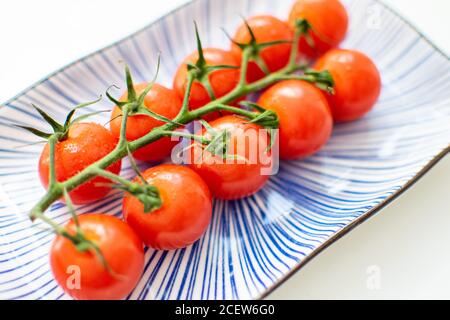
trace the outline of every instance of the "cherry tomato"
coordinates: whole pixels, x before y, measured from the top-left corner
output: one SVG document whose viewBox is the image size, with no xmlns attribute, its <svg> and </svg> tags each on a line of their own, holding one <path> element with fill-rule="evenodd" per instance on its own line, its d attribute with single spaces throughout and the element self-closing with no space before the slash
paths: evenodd
<svg viewBox="0 0 450 320">
<path fill-rule="evenodd" d="M 328 140 L 332 132 L 333 122 L 326 98 L 318 88 L 308 82 L 297 80 L 286 80 L 278 83 L 271 87 L 263 93 L 259 99 L 258 104 L 264 108 L 276 112 L 279 118 L 280 157 L 283 159 L 294 159 L 308 156 L 313 154 L 319 150 Z"/>
<path fill-rule="evenodd" d="M 236 199 L 251 195 L 259 190 L 268 180 L 273 159 L 272 152 L 267 150 L 270 145 L 270 137 L 267 130 L 262 130 L 260 126 L 248 122 L 248 120 L 234 115 L 229 115 L 217 119 L 209 123 L 212 128 L 218 133 L 227 131 L 229 135 L 228 149 L 226 153 L 229 157 L 225 159 L 220 155 L 204 150 L 204 146 L 197 142 L 193 142 L 190 157 L 190 167 L 196 171 L 205 181 L 210 188 L 214 196 L 220 199 Z M 211 135 L 203 129 L 196 133 L 207 138 L 211 138 Z"/>
<path fill-rule="evenodd" d="M 55 171 L 57 181 L 62 182 L 70 178 L 78 173 L 88 166 L 104 157 L 114 149 L 117 143 L 117 139 L 106 129 L 99 124 L 91 123 L 75 123 L 70 128 L 66 139 L 57 143 L 55 147 Z M 70 192 L 71 199 L 76 204 L 82 204 L 91 202 L 103 198 L 112 188 L 103 184 L 112 182 L 101 177 L 97 177 L 84 183 Z M 40 179 L 44 187 L 47 188 L 49 180 L 49 145 L 47 144 L 44 148 L 40 157 L 39 164 L 39 171 Z M 118 161 L 106 169 L 116 174 L 120 173 L 121 165 L 121 161 Z"/>
<path fill-rule="evenodd" d="M 293 27 L 297 19 L 302 18 L 306 19 L 312 26 L 313 30 L 309 33 L 314 43 L 314 48 L 311 48 L 303 37 L 299 44 L 299 51 L 309 56 L 314 56 L 318 54 L 322 54 L 334 47 L 338 46 L 340 42 L 344 39 L 348 28 L 348 16 L 345 8 L 339 0 L 299 0 L 294 3 L 289 16 L 289 22 Z"/>
<path fill-rule="evenodd" d="M 222 69 L 211 72 L 209 76 L 210 84 L 216 98 L 222 97 L 234 89 L 238 83 L 240 71 L 237 69 Z M 224 50 L 213 48 L 204 48 L 203 52 L 207 65 L 210 66 L 226 65 L 238 67 L 241 65 L 239 63 L 230 52 Z M 182 64 L 178 69 L 174 78 L 173 86 L 180 98 L 184 98 L 187 82 L 187 63 L 190 62 L 195 64 L 198 59 L 198 52 L 196 51 L 185 58 Z M 202 84 L 197 81 L 193 83 L 189 99 L 189 106 L 191 110 L 196 109 L 206 104 L 212 100 Z M 216 118 L 219 114 L 214 114 L 204 118 L 209 119 Z"/>
<path fill-rule="evenodd" d="M 256 39 L 257 43 L 261 43 L 284 40 L 288 41 L 292 41 L 293 37 L 293 33 L 288 24 L 275 17 L 267 15 L 262 15 L 249 18 L 247 22 L 253 32 Z M 270 72 L 276 71 L 284 67 L 288 63 L 292 45 L 289 43 L 284 43 L 271 46 L 263 49 L 260 54 Z M 253 82 L 262 78 L 266 75 L 255 62 L 251 61 L 248 66 L 247 75 L 248 82 Z M 250 34 L 246 25 L 242 24 L 237 30 L 233 40 L 238 43 L 249 43 L 251 39 Z M 232 52 L 241 64 L 242 55 L 242 51 L 240 47 L 233 43 L 232 46 Z"/>
<path fill-rule="evenodd" d="M 127 222 L 137 233 L 147 246 L 157 249 L 168 250 L 186 247 L 196 241 L 202 236 L 210 222 L 212 213 L 212 200 L 208 187 L 198 174 L 184 166 L 165 164 L 150 168 L 142 174 L 148 183 L 158 188 L 162 202 L 162 207 L 148 213 L 144 212 L 143 204 L 134 196 L 126 194 L 123 200 L 123 214 Z M 138 178 L 134 182 L 141 182 Z"/>
<path fill-rule="evenodd" d="M 326 95 L 335 121 L 342 122 L 355 120 L 361 117 L 371 110 L 378 99 L 381 89 L 381 79 L 380 74 L 376 66 L 369 57 L 362 53 L 352 50 L 333 49 L 318 60 L 315 66 L 316 70 L 329 70 L 332 75 L 335 82 L 335 95 Z"/>
<path fill-rule="evenodd" d="M 181 101 L 174 91 L 163 86 L 155 83 L 146 96 L 144 102 L 145 106 L 150 110 L 169 119 L 175 118 L 181 108 Z M 141 148 L 133 153 L 135 158 L 144 161 L 160 161 L 169 155 L 173 147 L 178 142 L 172 141 L 170 137 L 165 137 Z M 163 122 L 146 115 L 134 115 L 128 117 L 127 122 L 126 137 L 128 141 L 132 141 L 142 137 L 148 133 L 154 128 L 163 125 Z M 110 126 L 111 131 L 115 137 L 119 137 L 121 128 L 122 116 L 122 112 L 119 107 L 115 106 L 112 112 Z M 140 95 L 147 86 L 147 83 L 142 83 L 134 86 L 137 95 Z M 127 96 L 127 92 L 119 99 L 126 102 Z"/>
<path fill-rule="evenodd" d="M 132 229 L 123 221 L 115 217 L 102 214 L 85 214 L 78 217 L 79 225 L 85 237 L 96 244 L 103 256 L 108 267 L 107 269 L 94 250 L 81 251 L 69 240 L 62 236 L 57 236 L 52 244 L 50 256 L 51 269 L 58 284 L 73 298 L 83 300 L 115 300 L 124 298 L 133 290 L 140 278 L 144 268 L 144 254 L 142 242 Z M 70 221 L 66 227 L 69 233 L 75 234 L 76 227 L 74 222 Z"/>
</svg>

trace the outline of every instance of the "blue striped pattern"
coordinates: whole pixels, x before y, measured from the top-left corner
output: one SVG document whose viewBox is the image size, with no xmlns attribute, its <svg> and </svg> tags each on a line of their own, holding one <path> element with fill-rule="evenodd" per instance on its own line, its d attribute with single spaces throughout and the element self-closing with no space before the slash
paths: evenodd
<svg viewBox="0 0 450 320">
<path fill-rule="evenodd" d="M 205 235 L 195 244 L 185 249 L 168 252 L 147 249 L 144 275 L 129 299 L 238 299 L 259 297 L 346 227 L 362 218 L 400 190 L 434 158 L 449 146 L 450 138 L 450 68 L 448 59 L 438 52 L 401 19 L 378 3 L 370 0 L 345 0 L 351 19 L 350 33 L 342 47 L 359 49 L 371 56 L 381 70 L 383 81 L 382 95 L 374 111 L 360 121 L 337 126 L 330 142 L 318 155 L 302 161 L 284 162 L 278 175 L 259 193 L 246 199 L 230 202 L 215 201 L 212 222 Z M 129 64 L 138 81 L 150 79 L 153 74 L 158 51 L 162 51 L 161 83 L 169 85 L 178 64 L 186 54 L 194 49 L 192 18 L 198 21 L 205 44 L 223 47 L 229 44 L 219 27 L 225 25 L 231 32 L 240 22 L 239 14 L 271 13 L 286 18 L 292 0 L 197 0 L 174 12 L 134 35 L 65 68 L 9 101 L 0 109 L 0 298 L 17 299 L 68 299 L 53 280 L 48 263 L 48 250 L 53 237 L 41 223 L 31 224 L 27 217 L 30 207 L 44 194 L 37 175 L 36 165 L 42 145 L 16 147 L 36 141 L 34 137 L 9 125 L 13 122 L 45 129 L 45 125 L 30 107 L 30 102 L 46 107 L 49 112 L 63 119 L 69 106 L 79 102 L 93 100 L 111 84 L 117 84 L 124 88 L 121 59 Z M 78 208 L 79 213 L 101 211 L 120 216 L 121 194 L 115 191 L 100 202 Z M 69 216 L 65 207 L 58 203 L 53 205 L 49 214 L 61 223 L 67 222 Z M 129 178 L 133 174 L 126 162 L 122 173 Z M 380 24 L 378 29 L 368 24 L 373 18 Z M 97 109 L 111 108 L 105 99 Z M 108 115 L 99 115 L 96 120 L 105 123 Z"/>
</svg>

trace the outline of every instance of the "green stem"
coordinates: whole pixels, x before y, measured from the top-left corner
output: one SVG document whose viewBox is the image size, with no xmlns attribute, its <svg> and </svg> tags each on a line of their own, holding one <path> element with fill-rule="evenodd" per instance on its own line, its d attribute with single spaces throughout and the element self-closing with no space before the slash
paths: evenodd
<svg viewBox="0 0 450 320">
<path fill-rule="evenodd" d="M 250 119 L 251 120 L 255 118 L 255 117 L 259 115 L 259 113 L 250 111 L 240 108 L 227 105 L 218 104 L 217 107 L 219 110 L 232 112 L 232 113 L 244 116 Z"/>
<path fill-rule="evenodd" d="M 246 85 L 245 75 L 252 50 L 244 50 L 243 53 L 240 82 L 235 89 L 224 96 L 212 101 L 204 106 L 195 110 L 189 111 L 189 96 L 194 79 L 193 75 L 188 72 L 188 79 L 182 107 L 174 122 L 167 123 L 150 131 L 148 134 L 134 141 L 127 142 L 125 137 L 126 131 L 126 125 L 128 114 L 127 106 L 123 106 L 123 116 L 121 130 L 121 136 L 117 147 L 110 153 L 103 158 L 92 164 L 71 178 L 63 182 L 53 184 L 47 192 L 33 208 L 30 215 L 32 220 L 44 217 L 43 212 L 55 201 L 62 197 L 64 188 L 68 192 L 98 175 L 101 175 L 115 181 L 121 180 L 120 183 L 132 183 L 124 181 L 116 175 L 110 174 L 105 169 L 127 155 L 128 151 L 132 152 L 167 135 L 169 131 L 172 131 L 181 126 L 210 113 L 221 110 L 227 110 L 253 119 L 256 113 L 226 105 L 250 93 L 256 92 L 269 86 L 275 83 L 284 77 L 304 68 L 296 64 L 294 59 L 284 68 L 274 73 L 268 75 L 258 81 Z M 291 50 L 297 52 L 296 47 Z"/>
<path fill-rule="evenodd" d="M 288 66 L 292 66 L 296 65 L 298 55 L 298 51 L 299 43 L 300 39 L 303 34 L 303 30 L 300 28 L 296 28 L 295 30 L 294 37 L 291 50 Z"/>
<path fill-rule="evenodd" d="M 95 168 L 94 170 L 96 174 L 96 175 L 101 176 L 110 180 L 118 183 L 130 188 L 132 188 L 134 187 L 134 183 L 120 176 L 106 170 L 99 168 Z"/>
<path fill-rule="evenodd" d="M 240 77 L 239 82 L 237 88 L 239 88 L 245 86 L 247 82 L 246 77 L 249 62 L 251 53 L 251 49 L 252 48 L 249 47 L 245 48 L 242 54 L 242 59 L 240 71 Z"/>
<path fill-rule="evenodd" d="M 122 108 L 122 115 L 121 128 L 119 140 L 117 147 L 119 149 L 126 147 L 127 143 L 126 136 L 126 129 L 127 121 L 129 114 L 129 109 L 128 105 L 124 105 Z"/>
<path fill-rule="evenodd" d="M 280 80 L 301 80 L 309 82 L 313 82 L 312 83 L 317 81 L 316 77 L 315 77 L 311 75 L 297 75 L 293 74 L 291 75 L 282 75 L 277 78 Z"/>
<path fill-rule="evenodd" d="M 188 72 L 187 81 L 185 92 L 183 100 L 181 109 L 179 113 L 175 119 L 174 120 L 175 122 L 179 122 L 179 120 L 189 112 L 189 99 L 193 82 L 195 81 L 195 77 L 193 73 L 192 72 Z"/>
<path fill-rule="evenodd" d="M 56 144 L 58 141 L 58 137 L 54 134 L 50 136 L 48 141 L 49 145 L 49 189 L 51 189 L 57 182 L 56 178 L 55 157 L 55 148 Z"/>
<path fill-rule="evenodd" d="M 55 232 L 56 233 L 60 235 L 64 234 L 66 232 L 64 227 L 61 226 L 55 222 L 51 219 L 46 216 L 41 212 L 36 214 L 35 218 L 38 218 L 50 226 Z"/>
<path fill-rule="evenodd" d="M 203 113 L 202 109 L 211 105 L 218 104 L 227 104 L 231 103 L 236 100 L 251 93 L 259 91 L 279 81 L 281 76 L 291 74 L 306 67 L 300 65 L 296 65 L 288 66 L 257 81 L 240 87 L 239 86 L 226 95 L 219 98 L 201 108 L 194 110 L 195 111 L 199 111 L 199 113 Z"/>
<path fill-rule="evenodd" d="M 45 223 L 51 227 L 56 234 L 64 237 L 70 240 L 75 244 L 79 242 L 79 238 L 76 234 L 75 236 L 71 234 L 63 227 L 50 218 L 44 215 L 45 214 L 41 211 L 42 212 L 37 212 L 34 218 L 40 219 L 41 220 Z"/>
<path fill-rule="evenodd" d="M 185 138 L 194 140 L 204 144 L 209 142 L 209 139 L 205 138 L 205 137 L 189 133 L 185 132 L 175 131 L 164 131 L 160 133 L 164 136 L 173 136 Z"/>
</svg>

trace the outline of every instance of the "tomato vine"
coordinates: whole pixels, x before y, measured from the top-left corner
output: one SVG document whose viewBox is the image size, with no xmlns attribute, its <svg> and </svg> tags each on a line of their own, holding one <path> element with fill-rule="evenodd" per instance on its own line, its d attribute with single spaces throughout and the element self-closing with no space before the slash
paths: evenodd
<svg viewBox="0 0 450 320">
<path fill-rule="evenodd" d="M 220 111 L 225 111 L 245 117 L 250 121 L 273 130 L 278 127 L 277 115 L 252 103 L 244 104 L 248 109 L 231 106 L 232 102 L 251 93 L 259 91 L 277 82 L 287 79 L 298 79 L 315 83 L 320 89 L 332 91 L 333 79 L 327 70 L 319 72 L 308 69 L 308 65 L 298 63 L 298 44 L 302 36 L 308 37 L 309 25 L 306 20 L 300 18 L 297 22 L 289 62 L 285 67 L 278 71 L 271 73 L 267 71 L 260 56 L 260 51 L 264 48 L 281 43 L 279 41 L 264 43 L 257 43 L 248 25 L 252 40 L 247 44 L 238 44 L 242 50 L 242 59 L 239 82 L 233 90 L 224 96 L 216 98 L 209 87 L 208 75 L 216 70 L 234 67 L 228 66 L 208 66 L 203 58 L 201 42 L 195 25 L 199 57 L 197 64 L 188 64 L 188 70 L 186 90 L 181 108 L 177 116 L 173 119 L 169 119 L 148 110 L 143 103 L 145 97 L 151 88 L 156 78 L 152 81 L 144 91 L 138 97 L 134 91 L 131 73 L 126 65 L 125 72 L 128 94 L 127 101 L 119 101 L 112 97 L 107 89 L 106 96 L 122 110 L 121 129 L 121 134 L 114 150 L 101 159 L 90 165 L 80 172 L 63 182 L 57 181 L 55 171 L 55 147 L 58 141 L 65 138 L 72 116 L 76 109 L 88 104 L 79 105 L 69 113 L 68 119 L 64 125 L 59 125 L 41 110 L 36 108 L 46 121 L 54 128 L 54 132 L 50 134 L 39 132 L 35 129 L 24 127 L 29 131 L 48 140 L 50 161 L 49 168 L 49 185 L 46 193 L 31 210 L 30 216 L 32 220 L 40 219 L 49 224 L 55 232 L 72 240 L 73 236 L 68 235 L 65 231 L 45 215 L 45 211 L 56 201 L 75 188 L 97 176 L 101 176 L 118 184 L 119 188 L 134 195 L 144 204 L 145 210 L 149 212 L 160 207 L 161 203 L 158 192 L 154 187 L 145 184 L 135 183 L 106 170 L 112 164 L 127 156 L 132 158 L 131 153 L 159 139 L 170 135 L 197 138 L 193 135 L 179 133 L 176 129 L 210 113 Z M 128 117 L 137 114 L 143 114 L 154 118 L 165 123 L 135 141 L 128 141 L 125 136 Z M 192 85 L 196 81 L 203 83 L 212 101 L 200 108 L 193 110 L 189 110 L 189 97 Z M 258 63 L 266 73 L 265 77 L 249 84 L 245 78 L 250 60 Z M 86 118 L 82 116 L 73 121 L 80 120 Z M 212 141 L 200 141 L 207 144 Z M 137 167 L 133 166 L 138 173 Z"/>
</svg>

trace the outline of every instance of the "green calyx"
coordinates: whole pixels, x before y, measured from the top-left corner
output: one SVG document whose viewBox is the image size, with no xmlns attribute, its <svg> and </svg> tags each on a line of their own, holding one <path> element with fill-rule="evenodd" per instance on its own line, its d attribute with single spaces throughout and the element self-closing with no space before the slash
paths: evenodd
<svg viewBox="0 0 450 320">
<path fill-rule="evenodd" d="M 334 87 L 335 83 L 331 74 L 328 70 L 319 71 L 312 69 L 306 69 L 303 74 L 297 75 L 298 74 L 284 75 L 279 78 L 281 80 L 301 80 L 306 81 L 313 84 L 320 89 L 330 94 L 334 94 Z"/>
<path fill-rule="evenodd" d="M 320 89 L 327 92 L 331 94 L 334 94 L 334 87 L 335 83 L 331 74 L 328 70 L 321 71 L 317 71 L 312 69 L 307 69 L 304 73 L 303 80 L 313 83 Z"/>
<path fill-rule="evenodd" d="M 202 84 L 209 96 L 211 100 L 215 100 L 216 98 L 212 87 L 209 79 L 209 75 L 213 72 L 218 70 L 231 69 L 240 69 L 236 66 L 226 65 L 208 65 L 206 60 L 204 56 L 204 53 L 197 25 L 194 20 L 195 31 L 197 46 L 198 58 L 195 63 L 187 62 L 187 70 L 191 75 L 194 80 Z"/>
<path fill-rule="evenodd" d="M 143 204 L 144 208 L 144 213 L 150 213 L 155 210 L 159 209 L 162 205 L 162 200 L 158 188 L 154 186 L 148 184 L 147 180 L 143 177 L 129 149 L 128 150 L 128 155 L 130 162 L 132 168 L 135 172 L 141 183 L 131 183 L 127 185 L 122 185 L 123 189 L 135 197 Z"/>
<path fill-rule="evenodd" d="M 277 114 L 271 110 L 267 110 L 255 103 L 248 101 L 244 101 L 239 104 L 249 109 L 255 110 L 255 112 L 244 110 L 238 113 L 248 119 L 248 123 L 252 123 L 268 130 L 271 138 L 270 144 L 265 151 L 267 152 L 271 150 L 275 142 L 276 136 L 276 131 L 279 127 L 279 119 Z M 200 142 L 205 146 L 203 150 L 207 151 L 216 156 L 220 156 L 224 159 L 237 159 L 240 157 L 236 155 L 230 155 L 228 151 L 230 143 L 231 133 L 226 130 L 218 131 L 210 126 L 205 120 L 199 120 L 204 127 L 209 136 L 209 139 L 204 139 Z M 222 110 L 237 111 L 236 108 L 222 105 Z"/>
<path fill-rule="evenodd" d="M 129 186 L 121 186 L 119 187 L 127 192 L 139 200 L 143 204 L 144 208 L 144 213 L 148 214 L 162 207 L 162 201 L 160 197 L 159 191 L 157 187 L 151 185 L 135 183 Z"/>
<path fill-rule="evenodd" d="M 101 250 L 95 242 L 90 240 L 86 238 L 77 220 L 76 221 L 76 234 L 71 234 L 65 230 L 59 233 L 62 236 L 66 238 L 71 241 L 74 245 L 77 251 L 82 253 L 86 253 L 91 252 L 96 255 L 102 265 L 111 275 L 115 276 L 115 274 L 107 262 Z M 75 213 L 71 215 L 74 217 L 77 214 Z"/>
<path fill-rule="evenodd" d="M 161 115 L 154 112 L 147 107 L 144 102 L 145 98 L 152 88 L 159 72 L 160 62 L 160 58 L 158 55 L 157 69 L 154 77 L 152 81 L 148 83 L 148 84 L 141 94 L 137 95 L 134 85 L 130 69 L 129 69 L 128 65 L 125 65 L 125 74 L 127 90 L 127 101 L 120 101 L 114 98 L 109 92 L 112 87 L 119 88 L 114 85 L 108 88 L 106 95 L 110 101 L 116 104 L 122 111 L 124 106 L 127 106 L 127 112 L 129 116 L 138 115 L 144 115 L 149 116 L 155 119 L 165 123 L 174 123 L 173 120 Z"/>
<path fill-rule="evenodd" d="M 79 220 L 72 202 L 68 193 L 64 187 L 63 193 L 66 204 L 73 221 L 75 225 L 75 234 L 70 233 L 64 228 L 57 226 L 53 226 L 56 233 L 62 236 L 71 241 L 79 252 L 83 253 L 88 252 L 92 252 L 96 255 L 100 262 L 111 275 L 115 275 L 114 271 L 110 267 L 107 262 L 103 254 L 98 246 L 94 241 L 90 240 L 85 236 L 83 231 L 80 226 Z"/>
<path fill-rule="evenodd" d="M 275 112 L 271 110 L 267 110 L 255 103 L 250 101 L 244 101 L 239 104 L 245 107 L 256 110 L 257 112 L 254 117 L 250 119 L 249 123 L 253 123 L 270 130 L 277 129 L 279 128 L 279 120 L 278 116 Z"/>
<path fill-rule="evenodd" d="M 303 35 L 306 35 L 312 27 L 310 23 L 305 19 L 304 18 L 300 18 L 295 20 L 295 30 L 299 33 Z"/>
<path fill-rule="evenodd" d="M 266 152 L 270 151 L 274 145 L 276 141 L 277 134 L 277 130 L 279 127 L 279 117 L 275 112 L 271 110 L 267 110 L 255 103 L 251 102 L 243 101 L 242 105 L 256 110 L 260 114 L 257 114 L 254 118 L 249 121 L 250 123 L 254 123 L 260 126 L 269 130 L 270 138 L 270 144 L 266 147 Z"/>
<path fill-rule="evenodd" d="M 26 130 L 31 133 L 39 137 L 43 138 L 47 140 L 51 137 L 56 137 L 56 141 L 61 141 L 67 138 L 70 127 L 74 124 L 82 121 L 90 117 L 103 112 L 105 112 L 108 110 L 99 111 L 86 114 L 73 118 L 75 113 L 77 110 L 99 102 L 101 99 L 101 95 L 97 100 L 90 102 L 80 104 L 71 109 L 66 118 L 63 124 L 61 124 L 40 108 L 33 104 L 32 105 L 33 107 L 41 116 L 53 129 L 53 133 L 48 133 L 28 126 L 16 125 L 16 126 Z"/>
<path fill-rule="evenodd" d="M 217 156 L 223 159 L 239 159 L 240 157 L 236 155 L 228 153 L 229 149 L 231 134 L 228 130 L 217 131 L 213 128 L 204 120 L 200 120 L 201 124 L 204 126 L 206 131 L 210 137 L 203 142 L 204 148 L 203 150 L 208 152 L 215 156 Z"/>
<path fill-rule="evenodd" d="M 128 157 L 132 168 L 139 180 L 138 182 L 133 182 L 109 171 L 98 168 L 96 170 L 96 174 L 114 182 L 116 184 L 106 183 L 99 183 L 96 185 L 105 185 L 124 191 L 137 198 L 144 206 L 144 213 L 149 213 L 160 208 L 163 203 L 157 187 L 150 185 L 142 175 L 133 157 L 131 152 L 127 146 Z"/>
<path fill-rule="evenodd" d="M 295 27 L 296 33 L 304 37 L 306 41 L 310 48 L 316 51 L 316 45 L 313 38 L 312 37 L 310 31 L 314 32 L 314 35 L 322 41 L 326 43 L 330 43 L 332 41 L 329 39 L 323 34 L 319 32 L 305 19 L 304 18 L 300 18 L 295 21 Z"/>
<path fill-rule="evenodd" d="M 252 29 L 245 18 L 242 18 L 246 26 L 250 36 L 250 41 L 247 43 L 241 43 L 237 42 L 233 39 L 225 32 L 225 33 L 230 40 L 232 42 L 239 47 L 242 51 L 246 50 L 249 52 L 248 61 L 251 61 L 257 64 L 258 66 L 264 73 L 266 75 L 270 74 L 270 70 L 268 69 L 267 65 L 264 60 L 261 56 L 261 51 L 269 47 L 281 44 L 292 43 L 292 40 L 280 40 L 258 43 L 258 42 L 254 33 Z"/>
<path fill-rule="evenodd" d="M 303 18 L 300 18 L 295 21 L 295 31 L 296 35 L 302 36 L 306 39 L 305 40 L 310 47 L 314 49 L 315 45 L 314 41 L 309 32 L 311 30 L 313 30 L 312 26 L 307 20 Z"/>
</svg>

